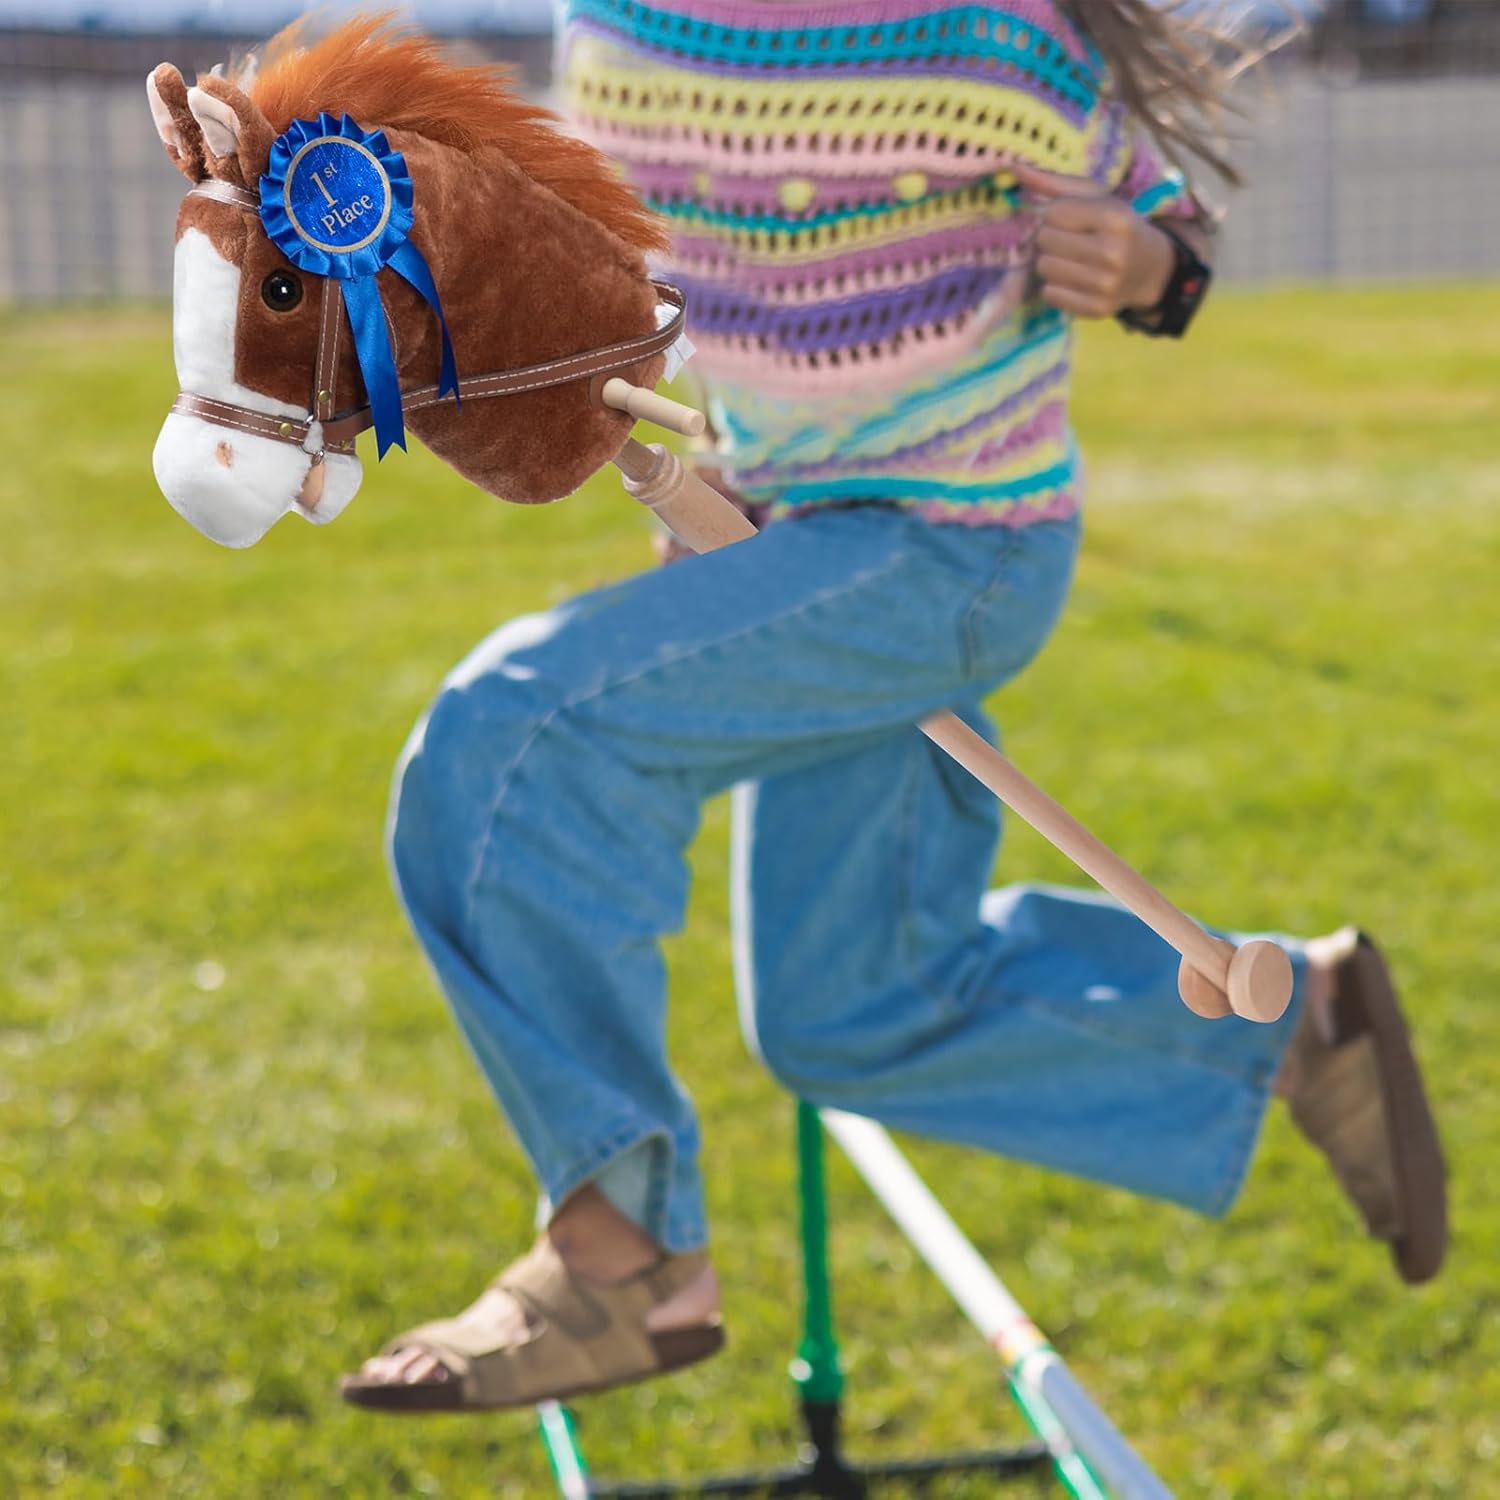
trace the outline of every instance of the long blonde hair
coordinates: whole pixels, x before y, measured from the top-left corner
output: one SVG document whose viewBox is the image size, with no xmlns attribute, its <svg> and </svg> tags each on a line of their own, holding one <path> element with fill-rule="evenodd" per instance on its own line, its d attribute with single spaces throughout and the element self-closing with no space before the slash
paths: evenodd
<svg viewBox="0 0 1500 1500">
<path fill-rule="evenodd" d="M 1243 177 L 1228 158 L 1223 127 L 1228 85 L 1255 58 L 1248 48 L 1231 37 L 1226 24 L 1213 18 L 1210 7 L 1197 6 L 1193 15 L 1185 14 L 1184 0 L 1059 0 L 1060 8 L 1103 54 L 1115 93 L 1175 165 L 1182 167 L 1189 156 L 1203 162 L 1231 185 L 1240 186 Z"/>
</svg>

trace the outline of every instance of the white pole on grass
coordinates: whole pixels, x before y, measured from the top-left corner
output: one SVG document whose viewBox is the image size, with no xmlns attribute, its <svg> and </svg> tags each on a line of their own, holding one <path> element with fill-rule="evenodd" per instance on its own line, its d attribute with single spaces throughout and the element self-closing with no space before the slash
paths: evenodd
<svg viewBox="0 0 1500 1500">
<path fill-rule="evenodd" d="M 878 1198 L 978 1331 L 998 1352 L 1021 1402 L 1036 1398 L 1057 1417 L 1065 1441 L 1116 1500 L 1172 1500 L 1171 1492 L 1143 1461 L 1095 1403 L 878 1123 L 835 1110 L 822 1110 L 822 1122 Z M 1055 1445 L 1060 1435 L 1044 1434 Z M 1061 1470 L 1065 1456 L 1055 1453 Z"/>
<path fill-rule="evenodd" d="M 556 1400 L 540 1402 L 536 1408 L 539 1427 L 562 1500 L 588 1500 L 591 1494 L 587 1470 L 569 1412 Z"/>
</svg>

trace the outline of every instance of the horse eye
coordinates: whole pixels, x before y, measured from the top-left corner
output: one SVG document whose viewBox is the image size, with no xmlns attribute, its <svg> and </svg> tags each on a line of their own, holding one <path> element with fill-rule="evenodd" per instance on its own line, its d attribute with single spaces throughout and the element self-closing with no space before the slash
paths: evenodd
<svg viewBox="0 0 1500 1500">
<path fill-rule="evenodd" d="M 286 312 L 296 307 L 302 299 L 302 286 L 297 277 L 285 271 L 278 270 L 269 274 L 262 283 L 261 294 L 266 305 L 276 312 Z"/>
</svg>

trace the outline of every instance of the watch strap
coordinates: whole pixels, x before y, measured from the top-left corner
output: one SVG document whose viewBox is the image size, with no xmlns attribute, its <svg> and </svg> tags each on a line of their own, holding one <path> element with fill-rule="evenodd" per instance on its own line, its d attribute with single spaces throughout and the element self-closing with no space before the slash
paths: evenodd
<svg viewBox="0 0 1500 1500">
<path fill-rule="evenodd" d="M 1167 237 L 1173 248 L 1175 265 L 1163 294 L 1156 306 L 1149 309 L 1123 309 L 1116 317 L 1125 327 L 1156 337 L 1182 337 L 1205 297 L 1213 276 L 1212 270 L 1174 227 L 1162 220 L 1152 220 L 1153 225 Z"/>
</svg>

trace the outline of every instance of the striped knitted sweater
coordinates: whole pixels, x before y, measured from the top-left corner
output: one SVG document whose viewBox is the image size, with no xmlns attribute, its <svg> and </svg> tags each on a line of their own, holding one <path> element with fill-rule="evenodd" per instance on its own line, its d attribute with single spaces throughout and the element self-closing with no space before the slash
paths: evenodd
<svg viewBox="0 0 1500 1500">
<path fill-rule="evenodd" d="M 567 109 L 581 133 L 616 159 L 675 232 L 669 273 L 688 292 L 691 330 L 729 482 L 773 517 L 813 506 L 878 498 L 914 509 L 936 522 L 1018 525 L 1071 515 L 1080 501 L 1080 468 L 1067 416 L 1071 321 L 1036 298 L 1028 276 L 1035 212 L 1003 168 L 1007 156 L 1094 179 L 1151 215 L 1195 213 L 1189 191 L 1131 127 L 1122 107 L 1109 97 L 1100 56 L 1046 0 L 969 4 L 940 0 L 650 0 L 562 0 L 558 67 Z"/>
</svg>

